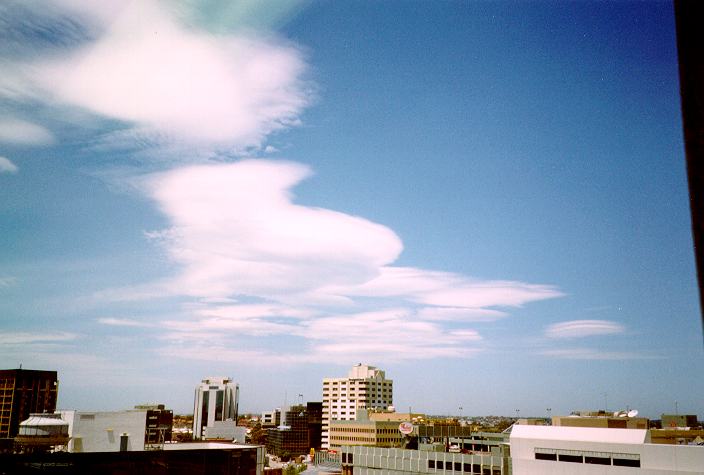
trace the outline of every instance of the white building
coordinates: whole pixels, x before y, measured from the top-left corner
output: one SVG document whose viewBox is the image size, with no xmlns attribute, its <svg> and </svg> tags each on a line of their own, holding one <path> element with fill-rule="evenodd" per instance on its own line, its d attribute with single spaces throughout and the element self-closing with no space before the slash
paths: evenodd
<svg viewBox="0 0 704 475">
<path fill-rule="evenodd" d="M 100 412 L 60 411 L 61 418 L 68 423 L 68 430 L 70 438 L 68 452 L 107 452 L 128 451 L 143 451 L 145 447 L 145 434 L 147 422 L 147 410 L 128 410 L 126 411 Z"/>
<path fill-rule="evenodd" d="M 274 427 L 280 425 L 281 421 L 281 408 L 277 408 L 272 411 L 267 412 L 263 412 L 261 416 L 261 426 Z"/>
<path fill-rule="evenodd" d="M 393 381 L 385 378 L 385 372 L 372 366 L 364 365 L 360 363 L 351 368 L 347 378 L 324 378 L 323 383 L 323 406 L 321 448 L 329 448 L 329 429 L 331 420 L 355 420 L 357 408 L 386 410 L 393 405 Z"/>
<path fill-rule="evenodd" d="M 704 474 L 704 446 L 690 445 L 651 444 L 649 431 L 641 429 L 622 429 L 544 426 L 514 425 L 511 432 L 510 441 L 513 475 L 608 475 L 612 474 L 657 475 L 681 475 Z"/>
<path fill-rule="evenodd" d="M 195 388 L 193 427 L 193 436 L 194 440 L 200 440 L 204 435 L 204 427 L 215 427 L 215 422 L 220 421 L 237 421 L 238 411 L 239 387 L 237 383 L 233 382 L 231 378 L 219 377 L 210 377 L 204 380 Z"/>
</svg>

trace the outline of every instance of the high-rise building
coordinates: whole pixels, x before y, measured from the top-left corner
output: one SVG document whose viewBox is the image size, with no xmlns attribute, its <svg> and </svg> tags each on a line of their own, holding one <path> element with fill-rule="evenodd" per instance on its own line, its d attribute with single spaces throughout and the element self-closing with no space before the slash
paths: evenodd
<svg viewBox="0 0 704 475">
<path fill-rule="evenodd" d="M 238 413 L 239 386 L 230 378 L 220 377 L 210 377 L 204 380 L 195 388 L 193 427 L 193 436 L 194 440 L 202 439 L 204 427 L 215 427 L 215 422 L 228 421 L 233 421 L 236 425 Z"/>
<path fill-rule="evenodd" d="M 58 386 L 57 371 L 49 371 L 18 369 L 11 369 L 7 370 L 0 370 L 0 439 L 10 440 L 17 435 L 20 422 L 28 418 L 31 413 L 53 413 L 56 409 Z"/>
<path fill-rule="evenodd" d="M 323 383 L 323 404 L 321 448 L 329 448 L 329 429 L 331 420 L 355 420 L 357 408 L 366 409 L 376 409 L 385 410 L 393 405 L 393 381 L 385 378 L 385 372 L 372 366 L 364 365 L 360 363 L 352 367 L 347 378 L 324 378 Z"/>
</svg>

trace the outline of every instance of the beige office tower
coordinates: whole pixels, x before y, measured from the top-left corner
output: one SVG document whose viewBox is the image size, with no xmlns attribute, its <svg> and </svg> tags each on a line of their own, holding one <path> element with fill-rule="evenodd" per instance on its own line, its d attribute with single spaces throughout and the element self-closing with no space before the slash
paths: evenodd
<svg viewBox="0 0 704 475">
<path fill-rule="evenodd" d="M 393 381 L 385 378 L 385 372 L 372 366 L 364 365 L 360 363 L 351 368 L 347 378 L 324 378 L 323 383 L 323 408 L 321 448 L 329 448 L 329 429 L 331 420 L 355 420 L 357 409 L 375 409 L 386 410 L 393 405 Z"/>
</svg>

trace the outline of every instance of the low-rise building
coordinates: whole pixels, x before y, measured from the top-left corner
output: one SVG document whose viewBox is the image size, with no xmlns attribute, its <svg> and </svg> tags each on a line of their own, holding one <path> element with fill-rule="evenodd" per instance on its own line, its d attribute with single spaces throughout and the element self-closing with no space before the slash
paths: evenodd
<svg viewBox="0 0 704 475">
<path fill-rule="evenodd" d="M 613 413 L 601 411 L 597 412 L 587 412 L 574 414 L 567 416 L 552 416 L 552 426 L 577 427 L 607 428 L 630 429 L 649 429 L 649 419 L 642 417 L 629 417 L 626 412 L 620 413 Z"/>
<path fill-rule="evenodd" d="M 668 428 L 688 428 L 701 427 L 701 425 L 698 421 L 697 415 L 663 414 L 661 416 L 661 424 L 663 429 Z"/>
<path fill-rule="evenodd" d="M 61 418 L 68 423 L 70 440 L 67 448 L 69 452 L 83 453 L 90 452 L 145 451 L 145 440 L 147 436 L 147 410 L 126 410 L 124 411 L 98 412 L 74 411 L 60 411 Z"/>
<path fill-rule="evenodd" d="M 371 413 L 365 409 L 357 409 L 356 420 L 331 420 L 329 428 L 329 443 L 330 449 L 337 449 L 343 445 L 352 446 L 401 447 L 404 436 L 399 430 L 400 421 L 406 420 L 398 419 L 398 415 L 391 413 Z"/>
<path fill-rule="evenodd" d="M 511 474 L 509 458 L 490 454 L 469 454 L 373 447 L 349 446 L 344 446 L 340 448 L 341 456 L 342 474 L 359 475 L 401 475 L 425 473 L 435 473 L 458 474 L 463 473 L 475 475 L 507 475 Z"/>
<path fill-rule="evenodd" d="M 685 475 L 702 474 L 704 469 L 704 446 L 656 444 L 651 442 L 649 431 L 644 429 L 625 429 L 615 430 L 606 428 L 562 427 L 516 425 L 512 428 L 510 440 L 513 475 L 613 475 L 629 473 L 647 475 Z"/>
</svg>

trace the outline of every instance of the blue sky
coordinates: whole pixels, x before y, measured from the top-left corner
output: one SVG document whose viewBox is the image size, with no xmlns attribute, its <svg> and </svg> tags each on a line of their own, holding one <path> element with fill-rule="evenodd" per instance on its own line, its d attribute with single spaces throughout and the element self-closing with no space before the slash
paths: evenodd
<svg viewBox="0 0 704 475">
<path fill-rule="evenodd" d="M 667 3 L 280 2 L 87 2 L 7 2 L 0 6 L 0 356 L 3 365 L 59 370 L 61 408 L 118 409 L 149 401 L 164 402 L 179 412 L 191 411 L 193 387 L 206 375 L 228 375 L 240 382 L 242 410 L 259 412 L 295 399 L 320 400 L 322 377 L 343 376 L 357 361 L 377 365 L 394 379 L 396 406 L 432 413 L 496 414 L 559 414 L 578 409 L 635 407 L 652 417 L 674 410 L 702 414 L 702 339 L 686 193 L 672 6 Z"/>
</svg>

